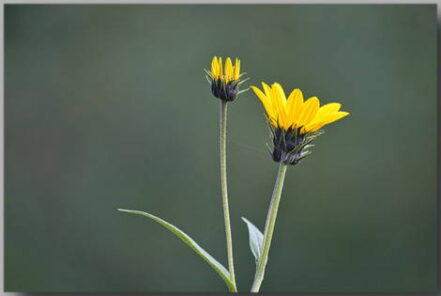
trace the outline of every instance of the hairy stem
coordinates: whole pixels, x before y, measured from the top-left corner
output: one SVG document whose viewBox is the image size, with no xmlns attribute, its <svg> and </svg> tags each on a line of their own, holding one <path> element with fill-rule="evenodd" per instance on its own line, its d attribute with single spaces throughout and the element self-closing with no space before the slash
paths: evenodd
<svg viewBox="0 0 441 296">
<path fill-rule="evenodd" d="M 227 102 L 222 100 L 221 99 L 220 116 L 220 169 L 221 189 L 224 219 L 226 235 L 227 251 L 229 272 L 230 272 L 231 279 L 236 287 L 233 255 L 232 240 L 231 228 L 230 219 L 228 198 L 227 183 L 226 158 L 226 133 L 227 111 Z"/>
<path fill-rule="evenodd" d="M 255 276 L 251 291 L 255 293 L 259 292 L 260 287 L 264 278 L 265 270 L 268 259 L 269 252 L 272 238 L 274 230 L 282 191 L 287 168 L 287 165 L 280 162 L 279 166 L 276 180 L 270 204 L 267 215 L 264 232 L 262 251 L 262 253 L 257 263 L 256 273 Z"/>
</svg>

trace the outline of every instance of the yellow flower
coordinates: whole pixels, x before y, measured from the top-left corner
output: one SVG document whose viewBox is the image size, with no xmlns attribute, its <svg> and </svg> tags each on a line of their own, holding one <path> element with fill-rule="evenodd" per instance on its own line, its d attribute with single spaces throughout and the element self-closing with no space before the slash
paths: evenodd
<svg viewBox="0 0 441 296">
<path fill-rule="evenodd" d="M 272 141 L 273 147 L 271 154 L 274 161 L 292 165 L 296 165 L 306 157 L 311 154 L 310 148 L 314 146 L 312 143 L 316 138 L 322 134 L 321 128 L 326 125 L 347 116 L 349 112 L 340 111 L 341 104 L 337 103 L 332 103 L 326 104 L 320 107 L 320 102 L 317 97 L 312 97 L 305 101 L 302 92 L 298 89 L 293 90 L 287 99 L 285 93 L 281 85 L 277 83 L 273 83 L 271 87 L 262 82 L 263 91 L 254 86 L 250 86 L 264 106 L 268 120 L 271 125 Z"/>
<path fill-rule="evenodd" d="M 316 97 L 312 97 L 305 101 L 302 93 L 300 89 L 294 89 L 286 99 L 285 93 L 282 87 L 279 83 L 274 83 L 270 86 L 262 82 L 263 91 L 253 85 L 251 88 L 263 104 L 270 123 L 276 128 L 280 128 L 286 131 L 291 130 L 300 129 L 300 134 L 315 132 L 324 126 L 349 115 L 349 112 L 340 111 L 341 103 L 330 103 L 320 106 L 320 100 Z"/>
<path fill-rule="evenodd" d="M 212 59 L 211 66 L 211 71 L 206 71 L 207 75 L 207 79 L 211 85 L 211 89 L 214 96 L 221 99 L 225 101 L 233 101 L 242 91 L 239 90 L 239 86 L 248 79 L 241 80 L 241 76 L 246 73 L 240 73 L 240 61 L 237 57 L 233 65 L 231 58 L 227 58 L 224 65 L 221 57 L 216 57 L 216 56 Z"/>
<path fill-rule="evenodd" d="M 228 57 L 226 60 L 224 68 L 222 62 L 222 57 L 217 58 L 216 56 L 212 59 L 211 68 L 211 74 L 212 78 L 217 80 L 221 80 L 226 83 L 228 83 L 234 80 L 238 80 L 240 75 L 240 61 L 237 57 L 235 60 L 235 64 L 233 65 L 231 60 L 232 59 Z"/>
</svg>

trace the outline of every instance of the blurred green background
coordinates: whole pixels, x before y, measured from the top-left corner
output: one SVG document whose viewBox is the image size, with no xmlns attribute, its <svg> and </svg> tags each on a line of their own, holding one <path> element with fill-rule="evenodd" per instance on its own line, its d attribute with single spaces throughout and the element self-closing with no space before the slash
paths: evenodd
<svg viewBox="0 0 441 296">
<path fill-rule="evenodd" d="M 219 101 L 212 97 L 203 72 L 214 55 L 238 57 L 254 83 L 278 81 L 288 89 L 301 88 L 307 96 L 317 95 L 324 102 L 339 101 L 352 115 L 326 128 L 326 134 L 319 139 L 311 157 L 288 171 L 263 291 L 388 292 L 435 291 L 437 274 L 436 179 L 436 5 L 61 5 L 5 5 L 5 160 L 5 266 L 7 291 L 88 291 L 94 292 L 225 291 L 224 284 L 212 269 L 172 234 L 146 218 L 116 212 L 117 207 L 147 210 L 177 225 L 226 266 L 226 256 L 219 179 L 218 154 L 218 123 Z M 269 136 L 260 103 L 249 91 L 229 106 L 228 139 L 229 189 L 238 289 L 248 291 L 256 267 L 249 249 L 247 230 L 240 217 L 245 216 L 262 229 L 276 171 L 265 146 Z"/>
</svg>

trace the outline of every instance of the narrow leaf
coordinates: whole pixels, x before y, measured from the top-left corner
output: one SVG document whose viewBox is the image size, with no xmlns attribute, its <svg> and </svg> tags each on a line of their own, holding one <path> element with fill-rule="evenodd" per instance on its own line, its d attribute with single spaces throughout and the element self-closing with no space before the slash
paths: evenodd
<svg viewBox="0 0 441 296">
<path fill-rule="evenodd" d="M 118 209 L 118 211 L 139 215 L 149 218 L 160 224 L 169 230 L 178 237 L 191 248 L 195 252 L 201 257 L 217 272 L 224 281 L 229 289 L 231 291 L 235 292 L 236 290 L 235 284 L 230 280 L 230 274 L 227 269 L 207 252 L 201 247 L 189 236 L 181 230 L 175 226 L 165 221 L 160 218 L 146 212 L 135 210 L 122 209 Z"/>
<path fill-rule="evenodd" d="M 247 224 L 249 235 L 249 243 L 251 251 L 255 258 L 257 262 L 260 257 L 262 248 L 263 236 L 263 235 L 257 227 L 248 220 L 242 216 L 242 220 Z"/>
</svg>

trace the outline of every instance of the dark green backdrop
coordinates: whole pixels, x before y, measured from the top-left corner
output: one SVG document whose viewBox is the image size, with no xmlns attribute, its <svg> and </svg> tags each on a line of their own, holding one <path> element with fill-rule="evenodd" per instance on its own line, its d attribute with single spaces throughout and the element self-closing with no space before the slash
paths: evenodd
<svg viewBox="0 0 441 296">
<path fill-rule="evenodd" d="M 240 57 L 253 83 L 278 81 L 289 89 L 300 87 L 307 96 L 318 95 L 323 102 L 339 101 L 352 115 L 327 128 L 310 157 L 288 173 L 263 291 L 432 291 L 436 289 L 436 181 L 436 7 L 432 5 L 66 5 L 7 5 L 5 9 L 5 114 L 6 158 L 5 223 L 6 291 L 225 291 L 224 285 L 211 268 L 174 236 L 146 218 L 119 213 L 117 207 L 147 210 L 181 227 L 226 266 L 218 166 L 218 101 L 212 97 L 203 72 L 214 55 Z M 247 230 L 240 217 L 245 216 L 262 229 L 277 167 L 265 151 L 268 132 L 259 101 L 249 92 L 230 105 L 228 139 L 230 201 L 239 290 L 249 290 L 254 270 L 254 260 L 248 248 Z"/>
</svg>

